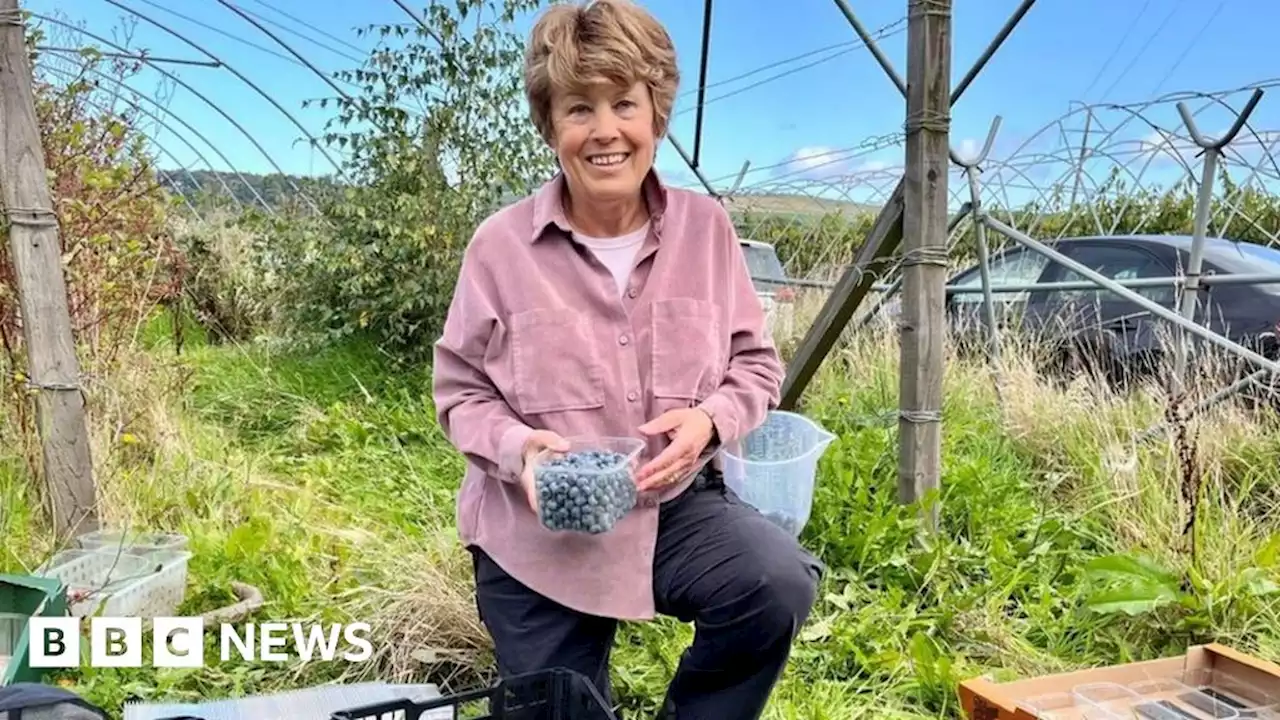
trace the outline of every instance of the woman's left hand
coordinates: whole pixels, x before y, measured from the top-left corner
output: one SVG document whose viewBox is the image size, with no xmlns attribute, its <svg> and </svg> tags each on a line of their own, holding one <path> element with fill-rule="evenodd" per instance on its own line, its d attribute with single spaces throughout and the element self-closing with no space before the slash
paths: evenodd
<svg viewBox="0 0 1280 720">
<path fill-rule="evenodd" d="M 637 474 L 637 490 L 641 492 L 660 489 L 683 479 L 691 470 L 713 436 L 714 428 L 711 418 L 706 412 L 696 408 L 682 408 L 669 411 L 639 427 L 640 432 L 650 435 L 665 433 L 671 438 L 671 443 L 665 450 L 639 470 Z"/>
</svg>

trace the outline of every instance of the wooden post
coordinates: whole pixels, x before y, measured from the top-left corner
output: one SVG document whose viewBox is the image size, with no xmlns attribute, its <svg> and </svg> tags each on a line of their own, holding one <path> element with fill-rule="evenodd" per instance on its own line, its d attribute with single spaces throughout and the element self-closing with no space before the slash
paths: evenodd
<svg viewBox="0 0 1280 720">
<path fill-rule="evenodd" d="M 939 486 L 941 470 L 941 416 L 944 364 L 946 262 L 951 54 L 951 0 L 908 0 L 906 151 L 903 223 L 904 276 L 900 358 L 899 495 L 902 502 L 914 502 Z M 924 519 L 929 529 L 936 529 L 938 512 L 935 503 Z"/>
<path fill-rule="evenodd" d="M 61 246 L 35 110 L 32 77 L 17 0 L 0 0 L 0 198 L 7 224 L 27 351 L 29 382 L 36 393 L 38 426 L 42 443 L 43 473 L 59 543 L 78 533 L 99 529 L 97 502 L 86 417 L 62 265 Z"/>
</svg>

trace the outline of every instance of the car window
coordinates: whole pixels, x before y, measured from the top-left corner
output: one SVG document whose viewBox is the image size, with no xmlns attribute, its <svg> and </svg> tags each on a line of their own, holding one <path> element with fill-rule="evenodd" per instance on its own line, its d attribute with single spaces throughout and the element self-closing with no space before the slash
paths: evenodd
<svg viewBox="0 0 1280 720">
<path fill-rule="evenodd" d="M 1245 242 L 1235 243 L 1217 242 L 1212 254 L 1206 254 L 1206 265 L 1218 274 L 1253 274 L 1280 275 L 1280 251 L 1268 246 L 1262 246 Z M 1250 286 L 1255 290 L 1272 295 L 1280 295 L 1280 283 L 1267 283 Z"/>
<path fill-rule="evenodd" d="M 769 246 L 762 247 L 745 243 L 741 245 L 752 279 L 783 281 L 787 280 L 785 270 L 774 249 Z"/>
<path fill-rule="evenodd" d="M 1049 261 L 1043 255 L 1024 249 L 1016 249 L 997 257 L 992 257 L 989 266 L 990 281 L 993 286 L 1032 284 L 1037 282 Z M 979 268 L 973 267 L 950 284 L 957 287 L 981 288 L 982 279 Z M 982 304 L 984 295 L 980 292 L 965 292 L 952 294 L 952 302 L 960 304 Z M 1018 302 L 1025 301 L 1027 292 L 1019 293 L 995 293 L 992 298 L 997 302 Z"/>
<path fill-rule="evenodd" d="M 1143 278 L 1168 277 L 1173 275 L 1155 255 L 1138 248 L 1115 246 L 1089 246 L 1078 248 L 1072 258 L 1111 280 L 1127 280 Z M 1050 302 L 1092 303 L 1124 301 L 1120 295 L 1099 287 L 1080 290 L 1059 290 L 1050 292 L 1048 298 Z M 1130 289 L 1152 301 L 1167 305 L 1173 302 L 1175 295 L 1174 285 L 1170 284 L 1161 286 Z M 1085 277 L 1065 267 L 1060 267 L 1046 280 L 1068 282 L 1089 281 Z"/>
</svg>

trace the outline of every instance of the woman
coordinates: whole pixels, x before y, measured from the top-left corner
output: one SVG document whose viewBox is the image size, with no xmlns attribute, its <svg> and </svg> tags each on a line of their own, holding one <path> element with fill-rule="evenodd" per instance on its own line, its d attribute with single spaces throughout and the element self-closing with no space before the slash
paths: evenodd
<svg viewBox="0 0 1280 720">
<path fill-rule="evenodd" d="M 457 507 L 459 534 L 474 556 L 479 615 L 493 637 L 499 670 L 505 676 L 559 666 L 579 671 L 609 697 L 609 655 L 618 619 L 648 620 L 660 612 L 695 624 L 696 634 L 666 695 L 663 718 L 759 718 L 815 597 L 822 566 L 789 536 L 726 489 L 703 458 L 759 425 L 778 400 L 783 368 L 772 344 L 730 218 L 712 198 L 662 185 L 653 167 L 658 144 L 667 129 L 679 79 L 674 50 L 666 31 L 647 12 L 625 0 L 601 0 L 587 6 L 557 5 L 538 19 L 526 54 L 525 79 L 533 125 L 557 155 L 560 172 L 530 197 L 502 209 L 480 225 L 466 251 L 452 304 L 434 359 L 434 391 L 440 425 L 469 463 Z M 640 501 L 611 531 L 597 535 L 550 531 L 540 526 L 529 459 L 543 449 L 564 449 L 565 436 L 643 436 L 649 450 L 635 476 Z"/>
</svg>

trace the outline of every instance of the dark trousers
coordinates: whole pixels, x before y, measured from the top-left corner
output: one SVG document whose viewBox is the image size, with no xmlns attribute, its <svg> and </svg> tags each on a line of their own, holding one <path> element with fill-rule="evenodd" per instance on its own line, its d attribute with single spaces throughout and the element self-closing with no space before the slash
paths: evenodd
<svg viewBox="0 0 1280 720">
<path fill-rule="evenodd" d="M 666 696 L 662 720 L 753 720 L 760 717 L 789 656 L 792 642 L 811 611 L 823 566 L 791 537 L 727 489 L 715 471 L 708 470 L 689 491 L 661 506 L 654 566 L 656 611 L 695 624 L 695 640 L 683 655 Z M 590 678 L 606 699 L 611 699 L 608 663 L 618 621 L 584 614 L 548 600 L 509 576 L 481 550 L 472 546 L 475 565 L 478 611 L 493 639 L 500 673 L 503 677 L 560 666 L 572 669 Z"/>
</svg>

